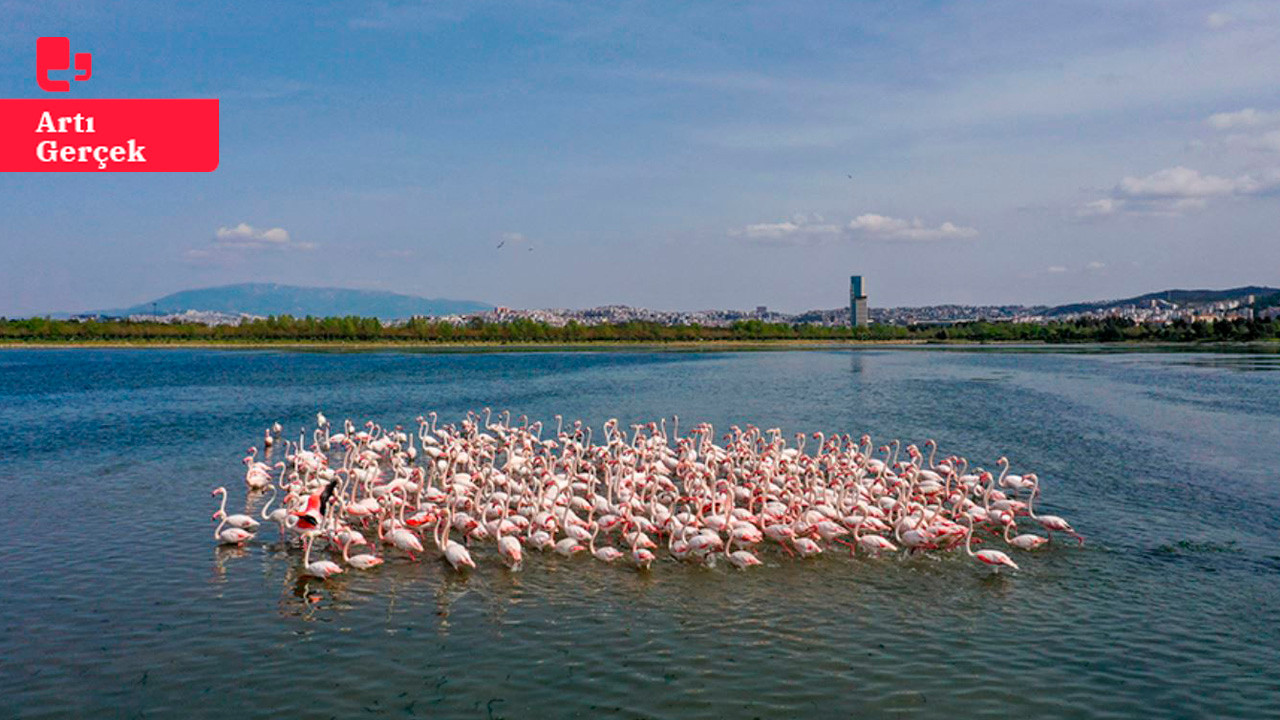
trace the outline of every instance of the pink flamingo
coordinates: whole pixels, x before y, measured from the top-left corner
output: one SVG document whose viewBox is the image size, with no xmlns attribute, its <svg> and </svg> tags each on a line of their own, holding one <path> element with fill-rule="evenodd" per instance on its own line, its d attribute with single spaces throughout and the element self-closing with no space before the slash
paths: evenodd
<svg viewBox="0 0 1280 720">
<path fill-rule="evenodd" d="M 376 567 L 384 563 L 384 558 L 370 554 L 364 553 L 353 556 L 348 555 L 350 547 L 356 540 L 352 538 L 347 540 L 343 547 L 343 559 L 350 565 L 359 569 L 366 570 Z"/>
<path fill-rule="evenodd" d="M 746 550 L 741 550 L 730 552 L 734 538 L 731 534 L 729 541 L 726 543 L 725 552 L 726 559 L 733 565 L 740 570 L 744 570 L 749 567 L 762 564 L 758 557 Z"/>
<path fill-rule="evenodd" d="M 1033 508 L 1034 500 L 1039 491 L 1039 478 L 1034 481 L 1032 493 L 1028 500 L 1027 507 L 1029 516 L 1038 521 L 1048 534 L 1051 541 L 1053 532 L 1061 532 L 1069 534 L 1077 539 L 1080 546 L 1084 545 L 1084 538 L 1074 530 L 1066 520 L 1058 516 L 1052 515 L 1035 515 Z"/>
<path fill-rule="evenodd" d="M 998 571 L 1001 565 L 1015 569 L 1019 569 L 1018 565 L 1005 553 L 997 550 L 985 549 L 975 553 L 971 547 L 973 535 L 973 519 L 966 516 L 967 523 L 969 531 L 965 545 L 966 552 L 969 556 L 974 557 L 985 564 L 993 566 Z"/>
<path fill-rule="evenodd" d="M 253 534 L 241 528 L 231 527 L 223 529 L 227 522 L 227 518 L 223 512 L 222 520 L 214 531 L 213 538 L 223 544 L 232 544 L 239 545 L 254 537 Z"/>
<path fill-rule="evenodd" d="M 306 547 L 303 560 L 304 574 L 321 579 L 325 579 L 331 576 L 343 573 L 343 569 L 337 563 L 327 560 L 318 560 L 313 563 L 310 559 L 312 546 L 317 533 L 313 531 L 308 533 L 305 543 Z"/>
<path fill-rule="evenodd" d="M 1010 532 L 1015 526 L 1014 522 L 1005 524 L 1004 539 L 1010 545 L 1026 551 L 1031 551 L 1036 549 L 1048 542 L 1047 538 L 1032 534 L 1020 534 L 1010 538 Z"/>
<path fill-rule="evenodd" d="M 259 527 L 259 522 L 250 516 L 245 514 L 237 514 L 227 515 L 225 511 L 227 492 L 225 488 L 220 486 L 212 491 L 211 495 L 214 496 L 222 495 L 221 504 L 219 510 L 214 513 L 212 519 L 217 520 L 221 518 L 225 518 L 225 522 L 233 527 L 248 530 L 255 530 Z"/>
<path fill-rule="evenodd" d="M 445 558 L 455 571 L 461 572 L 463 567 L 475 569 L 476 565 L 467 549 L 460 544 L 449 539 L 450 527 L 453 517 L 453 512 L 451 504 L 447 510 L 447 519 L 443 522 L 437 523 L 435 534 L 437 545 L 441 550 Z"/>
</svg>

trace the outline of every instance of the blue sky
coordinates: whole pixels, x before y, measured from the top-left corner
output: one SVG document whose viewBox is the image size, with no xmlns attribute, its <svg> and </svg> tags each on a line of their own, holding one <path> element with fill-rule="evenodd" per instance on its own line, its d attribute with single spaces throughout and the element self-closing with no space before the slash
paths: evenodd
<svg viewBox="0 0 1280 720">
<path fill-rule="evenodd" d="M 222 166 L 212 174 L 0 174 L 0 315 L 120 307 L 190 287 L 249 281 L 373 288 L 523 307 L 582 307 L 616 302 L 658 308 L 829 308 L 846 303 L 848 274 L 866 275 L 873 305 L 1058 302 L 1115 297 L 1170 287 L 1280 283 L 1280 4 L 1268 2 L 915 2 L 643 3 L 498 2 L 325 3 L 0 2 L 0 97 L 39 97 L 33 73 L 35 37 L 60 34 L 94 57 L 94 79 L 72 89 L 77 97 L 220 97 Z"/>
</svg>

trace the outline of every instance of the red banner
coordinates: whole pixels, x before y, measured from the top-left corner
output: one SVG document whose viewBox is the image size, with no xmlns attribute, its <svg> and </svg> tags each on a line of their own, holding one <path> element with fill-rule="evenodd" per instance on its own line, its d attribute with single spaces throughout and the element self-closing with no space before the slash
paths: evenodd
<svg viewBox="0 0 1280 720">
<path fill-rule="evenodd" d="M 219 163 L 219 100 L 213 99 L 0 99 L 0 172 L 211 172 Z"/>
</svg>

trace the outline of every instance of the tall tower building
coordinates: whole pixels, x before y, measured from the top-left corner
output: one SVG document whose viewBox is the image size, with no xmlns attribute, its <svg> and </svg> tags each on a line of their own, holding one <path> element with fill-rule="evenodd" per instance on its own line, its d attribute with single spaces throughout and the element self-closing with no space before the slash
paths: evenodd
<svg viewBox="0 0 1280 720">
<path fill-rule="evenodd" d="M 861 276 L 856 275 L 850 277 L 850 317 L 851 325 L 855 327 L 865 327 L 869 325 L 869 315 L 866 295 Z"/>
</svg>

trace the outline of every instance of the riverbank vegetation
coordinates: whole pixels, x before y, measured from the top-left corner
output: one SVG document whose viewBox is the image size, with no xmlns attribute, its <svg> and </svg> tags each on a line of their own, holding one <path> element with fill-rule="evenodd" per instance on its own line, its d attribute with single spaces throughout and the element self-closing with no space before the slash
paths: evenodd
<svg viewBox="0 0 1280 720">
<path fill-rule="evenodd" d="M 421 318 L 398 324 L 385 324 L 376 319 L 355 317 L 297 318 L 285 315 L 230 325 L 218 325 L 100 320 L 0 319 L 0 344 L 154 343 L 249 344 L 292 343 L 533 344 L 702 342 L 706 341 L 1025 342 L 1038 343 L 1157 342 L 1245 342 L 1280 338 L 1280 322 L 1269 320 L 1220 320 L 1212 323 L 1175 321 L 1169 324 L 1143 324 L 1122 318 L 1092 319 L 1043 323 L 972 323 L 906 326 L 880 325 L 858 328 L 742 321 L 723 327 L 636 322 L 588 326 L 572 322 L 561 327 L 523 319 L 497 323 L 474 319 L 461 325 Z"/>
</svg>

